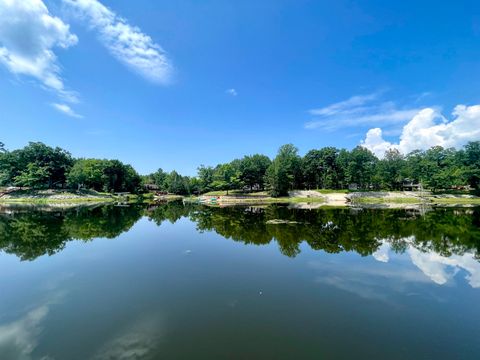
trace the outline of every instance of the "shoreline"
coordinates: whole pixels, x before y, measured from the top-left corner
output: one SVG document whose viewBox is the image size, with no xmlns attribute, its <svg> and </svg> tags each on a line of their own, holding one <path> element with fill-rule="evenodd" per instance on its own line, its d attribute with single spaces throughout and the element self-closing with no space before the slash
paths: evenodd
<svg viewBox="0 0 480 360">
<path fill-rule="evenodd" d="M 211 206 L 259 205 L 276 204 L 285 204 L 298 205 L 295 207 L 303 207 L 300 205 L 308 205 L 304 208 L 331 207 L 347 207 L 356 206 L 361 207 L 366 206 L 370 207 L 374 206 L 380 208 L 400 208 L 426 206 L 471 206 L 480 205 L 480 197 L 468 195 L 435 194 L 411 192 L 395 192 L 391 191 L 379 192 L 351 192 L 353 193 L 338 191 L 297 190 L 290 192 L 288 197 L 280 197 L 276 198 L 266 195 L 250 194 L 234 194 L 227 195 L 220 192 L 214 192 L 210 194 L 206 194 L 196 197 L 185 198 L 184 202 L 193 202 Z"/>
<path fill-rule="evenodd" d="M 300 208 L 337 207 L 352 207 L 403 208 L 426 206 L 471 206 L 480 205 L 480 197 L 471 195 L 433 194 L 422 192 L 396 192 L 392 191 L 374 192 L 357 192 L 318 190 L 297 190 L 289 192 L 289 196 L 275 198 L 270 196 L 265 192 L 252 193 L 248 194 L 231 191 L 228 196 L 225 192 L 212 192 L 198 196 L 186 197 L 179 195 L 166 195 L 156 196 L 150 193 L 144 194 L 113 194 L 90 191 L 40 190 L 23 190 L 0 197 L 0 206 L 25 206 L 68 207 L 119 203 L 124 204 L 136 204 L 141 203 L 152 204 L 161 202 L 178 201 L 201 204 L 209 206 L 238 206 L 280 204 L 284 204 Z"/>
</svg>

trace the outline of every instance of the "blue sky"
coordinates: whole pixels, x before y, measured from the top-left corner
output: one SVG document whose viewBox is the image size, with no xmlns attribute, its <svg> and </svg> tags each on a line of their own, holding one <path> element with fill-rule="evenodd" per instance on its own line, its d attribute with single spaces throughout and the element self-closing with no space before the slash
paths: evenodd
<svg viewBox="0 0 480 360">
<path fill-rule="evenodd" d="M 480 98 L 478 90 L 480 75 L 480 4 L 474 1 L 311 1 L 293 0 L 235 1 L 219 0 L 191 1 L 0 0 L 0 140 L 10 149 L 22 147 L 29 141 L 39 141 L 68 149 L 75 156 L 119 159 L 133 165 L 142 173 L 152 172 L 159 167 L 193 175 L 200 164 L 213 165 L 256 152 L 272 156 L 283 143 L 294 143 L 303 155 L 308 149 L 332 146 L 351 148 L 361 143 L 379 155 L 390 146 L 405 152 L 434 145 L 461 146 L 468 141 L 480 139 Z"/>
</svg>

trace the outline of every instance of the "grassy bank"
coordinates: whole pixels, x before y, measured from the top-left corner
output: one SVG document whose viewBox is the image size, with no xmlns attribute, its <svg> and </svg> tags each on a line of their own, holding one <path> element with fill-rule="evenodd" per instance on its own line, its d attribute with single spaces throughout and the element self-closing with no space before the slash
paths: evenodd
<svg viewBox="0 0 480 360">
<path fill-rule="evenodd" d="M 199 197 L 191 198 L 192 201 L 199 202 L 209 205 L 230 205 L 283 203 L 322 204 L 330 206 L 367 205 L 385 205 L 398 206 L 411 204 L 452 205 L 456 204 L 461 205 L 475 205 L 480 204 L 480 198 L 465 194 L 454 194 L 450 193 L 442 194 L 433 194 L 426 192 L 421 193 L 415 192 L 391 191 L 367 191 L 367 192 L 343 190 L 333 190 L 324 189 L 320 190 L 298 190 L 289 192 L 291 196 L 274 198 L 264 191 L 260 192 L 248 193 L 237 191 L 229 191 L 227 196 L 227 191 L 218 191 L 210 192 Z"/>
<path fill-rule="evenodd" d="M 12 192 L 0 197 L 0 204 L 14 204 L 37 205 L 42 205 L 75 204 L 110 203 L 117 202 L 128 203 L 149 202 L 153 201 L 153 194 L 142 194 L 138 195 L 134 194 L 120 195 L 98 192 L 91 190 L 41 190 L 23 189 Z"/>
<path fill-rule="evenodd" d="M 266 191 L 249 193 L 240 191 L 222 191 L 215 191 L 204 194 L 198 197 L 192 197 L 186 198 L 187 201 L 203 203 L 209 205 L 256 205 L 277 203 L 282 204 L 294 203 L 301 204 L 322 204 L 330 206 L 338 206 L 378 204 L 421 204 L 444 205 L 480 205 L 480 197 L 468 195 L 440 194 L 423 194 L 422 198 L 415 193 L 397 192 L 350 192 L 346 190 L 329 191 L 331 190 L 300 190 L 290 192 L 290 196 L 280 197 L 271 197 Z M 155 196 L 150 193 L 137 195 L 133 194 L 114 194 L 98 192 L 90 190 L 19 190 L 0 197 L 0 204 L 50 205 L 76 205 L 100 203 L 146 203 L 181 200 L 185 197 L 178 195 L 167 195 Z"/>
<path fill-rule="evenodd" d="M 430 199 L 431 202 L 435 204 L 444 205 L 451 204 L 455 205 L 456 204 L 461 205 L 465 204 L 466 205 L 480 205 L 480 198 L 476 197 L 474 198 L 454 197 L 456 198 L 447 197 L 437 198 L 435 197 Z"/>
<path fill-rule="evenodd" d="M 403 197 L 405 198 L 399 197 L 398 198 L 392 197 L 383 197 L 385 198 L 379 197 L 359 197 L 352 200 L 352 204 L 419 204 L 423 203 L 430 202 L 417 197 L 413 198 Z"/>
</svg>

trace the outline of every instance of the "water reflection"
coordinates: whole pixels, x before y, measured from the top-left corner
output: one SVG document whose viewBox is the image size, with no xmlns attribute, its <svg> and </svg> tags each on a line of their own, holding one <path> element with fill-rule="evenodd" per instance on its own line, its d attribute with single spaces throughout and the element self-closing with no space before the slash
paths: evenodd
<svg viewBox="0 0 480 360">
<path fill-rule="evenodd" d="M 38 344 L 38 337 L 41 331 L 41 324 L 47 315 L 49 310 L 48 305 L 42 305 L 30 311 L 22 317 L 10 323 L 0 326 L 0 354 L 6 359 L 15 359 L 26 360 L 31 359 L 31 354 Z"/>
<path fill-rule="evenodd" d="M 96 238 L 115 238 L 123 232 L 127 231 L 142 217 L 142 208 L 136 207 L 125 207 L 103 206 L 92 208 L 79 208 L 71 210 L 57 210 L 53 211 L 16 209 L 0 215 L 0 249 L 7 253 L 16 255 L 22 260 L 32 260 L 43 255 L 52 255 L 62 250 L 67 242 L 71 240 L 82 240 L 86 241 Z"/>
<path fill-rule="evenodd" d="M 300 253 L 300 245 L 305 242 L 314 250 L 321 250 L 328 253 L 355 252 L 363 256 L 371 255 L 378 261 L 388 263 L 392 253 L 406 253 L 410 258 L 412 263 L 434 282 L 441 285 L 446 283 L 461 270 L 467 272 L 466 278 L 471 287 L 480 287 L 480 208 L 458 209 L 437 208 L 421 214 L 404 210 L 347 209 L 325 209 L 305 210 L 273 205 L 266 207 L 207 207 L 184 205 L 179 201 L 156 206 L 146 207 L 137 206 L 125 207 L 106 206 L 49 212 L 41 211 L 11 211 L 0 215 L 0 249 L 9 254 L 14 254 L 23 260 L 32 260 L 46 254 L 51 255 L 63 249 L 66 243 L 71 240 L 87 241 L 96 238 L 114 238 L 127 231 L 143 216 L 160 226 L 165 220 L 174 223 L 184 217 L 194 222 L 199 232 L 213 231 L 225 238 L 248 244 L 261 245 L 276 241 L 282 254 L 293 258 Z"/>
<path fill-rule="evenodd" d="M 39 344 L 39 340 L 44 328 L 44 323 L 50 311 L 52 306 L 59 304 L 65 295 L 62 291 L 54 290 L 56 291 L 48 291 L 46 297 L 27 310 L 25 313 L 18 318 L 0 325 L 0 359 L 7 359 L 29 360 L 36 357 L 31 356 Z"/>
<path fill-rule="evenodd" d="M 476 358 L 480 349 L 476 337 L 479 314 L 480 261 L 479 252 L 480 234 L 479 209 L 431 209 L 425 212 L 365 209 L 292 209 L 282 206 L 230 208 L 186 206 L 179 202 L 155 206 L 101 207 L 49 211 L 13 209 L 0 214 L 0 250 L 12 256 L 0 255 L 0 359 L 137 359 L 184 358 L 350 358 L 352 352 L 362 358 L 436 358 Z"/>
<path fill-rule="evenodd" d="M 141 359 L 153 359 L 158 347 L 163 334 L 162 323 L 160 316 L 149 314 L 149 316 L 141 319 L 114 333 L 113 337 L 109 340 L 93 355 L 92 360 L 101 360 L 116 359 L 120 360 Z"/>
</svg>

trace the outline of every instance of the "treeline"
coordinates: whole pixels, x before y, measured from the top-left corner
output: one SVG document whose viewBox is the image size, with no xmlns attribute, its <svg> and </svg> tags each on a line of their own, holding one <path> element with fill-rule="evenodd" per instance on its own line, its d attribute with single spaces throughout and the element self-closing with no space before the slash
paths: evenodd
<svg viewBox="0 0 480 360">
<path fill-rule="evenodd" d="M 245 191 L 252 190 L 267 190 L 274 196 L 284 196 L 292 189 L 346 189 L 352 186 L 361 190 L 402 190 L 406 184 L 415 184 L 434 191 L 468 186 L 478 191 L 480 187 L 480 142 L 471 142 L 459 150 L 452 148 L 447 149 L 437 146 L 425 151 L 414 151 L 406 155 L 401 154 L 398 150 L 387 150 L 383 159 L 379 159 L 368 149 L 358 146 L 351 150 L 339 149 L 332 147 L 310 150 L 304 157 L 300 156 L 296 147 L 290 144 L 281 146 L 277 155 L 272 161 L 267 156 L 258 154 L 234 160 L 232 162 L 215 166 L 199 166 L 197 177 L 183 177 L 174 172 L 168 174 L 161 170 L 144 177 L 144 182 L 154 184 L 161 190 L 179 194 L 202 193 L 212 191 L 241 189 Z"/>
<path fill-rule="evenodd" d="M 14 185 L 36 188 L 47 188 L 62 187 L 94 189 L 98 191 L 139 192 L 148 189 L 163 191 L 175 194 L 198 194 L 213 191 L 228 191 L 232 190 L 253 191 L 268 190 L 272 196 L 284 196 L 292 189 L 346 189 L 353 186 L 361 190 L 402 190 L 405 184 L 420 184 L 423 188 L 435 191 L 463 187 L 470 187 L 476 191 L 480 190 L 480 141 L 468 143 L 463 149 L 445 148 L 437 146 L 425 151 L 417 150 L 405 155 L 396 150 L 388 150 L 383 159 L 379 159 L 368 149 L 358 146 L 351 150 L 329 147 L 311 150 L 302 157 L 295 146 L 291 144 L 283 145 L 273 160 L 264 155 L 256 154 L 215 166 L 200 166 L 196 177 L 183 176 L 175 171 L 168 173 L 160 169 L 154 173 L 141 177 L 132 167 L 117 160 L 85 159 L 75 159 L 65 150 L 58 148 L 52 148 L 41 143 L 31 143 L 22 149 L 8 152 L 0 142 L 0 186 Z"/>
<path fill-rule="evenodd" d="M 142 179 L 132 166 L 124 164 L 117 160 L 89 159 L 74 159 L 69 152 L 58 147 L 52 148 L 40 142 L 32 142 L 24 148 L 8 152 L 0 142 L 0 186 L 13 186 L 28 187 L 36 189 L 49 188 L 73 188 L 78 189 L 83 188 L 106 192 L 138 192 L 142 190 Z"/>
</svg>

